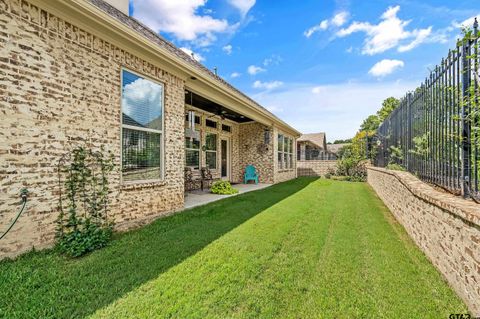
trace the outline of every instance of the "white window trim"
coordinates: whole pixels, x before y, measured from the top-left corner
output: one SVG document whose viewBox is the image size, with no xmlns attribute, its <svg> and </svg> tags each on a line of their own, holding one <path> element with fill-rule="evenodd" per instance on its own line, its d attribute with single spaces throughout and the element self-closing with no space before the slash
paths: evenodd
<svg viewBox="0 0 480 319">
<path fill-rule="evenodd" d="M 205 139 L 205 146 L 206 144 L 207 136 L 210 135 L 215 135 L 216 137 L 216 149 L 214 150 L 209 150 L 205 148 L 205 167 L 207 167 L 209 169 L 216 170 L 214 171 L 218 170 L 218 148 L 219 134 L 216 132 L 206 132 Z M 209 153 L 215 153 L 215 168 L 212 168 L 208 167 L 207 159 L 206 154 Z"/>
<path fill-rule="evenodd" d="M 281 138 L 282 136 L 282 151 L 278 150 L 278 144 L 277 147 L 277 169 L 280 170 L 294 170 L 294 164 L 293 166 L 294 157 L 293 159 L 294 146 L 293 148 L 294 139 L 292 138 L 279 133 L 278 135 L 277 133 L 277 144 L 280 136 Z M 289 151 L 287 145 L 286 141 L 289 141 L 289 144 L 291 144 L 291 148 L 292 152 Z M 289 157 L 290 158 L 291 158 L 289 167 L 287 167 Z M 278 155 L 279 154 L 281 155 L 281 159 L 279 162 Z M 287 161 L 285 161 L 285 154 L 287 157 Z"/>
<path fill-rule="evenodd" d="M 164 133 L 165 125 L 165 84 L 148 76 L 139 73 L 130 69 L 122 67 L 120 71 L 120 83 L 121 87 L 120 102 L 120 149 L 120 176 L 121 184 L 140 184 L 144 183 L 146 184 L 159 182 L 163 182 L 165 179 L 165 137 Z M 131 73 L 162 86 L 162 104 L 161 108 L 162 124 L 162 130 L 158 130 L 128 125 L 123 125 L 123 75 L 124 71 Z M 123 181 L 123 128 L 134 130 L 155 133 L 160 134 L 160 147 L 161 145 L 160 154 L 160 179 L 154 179 L 125 181 Z"/>
<path fill-rule="evenodd" d="M 186 162 L 186 157 L 185 160 L 185 166 L 190 168 L 195 171 L 196 171 L 200 170 L 201 166 L 201 140 L 202 142 L 201 136 L 201 132 L 198 128 L 194 130 L 200 133 L 199 148 L 189 148 L 185 147 L 185 152 L 188 151 L 194 151 L 199 153 L 198 160 L 198 167 L 192 166 L 188 166 Z M 185 138 L 187 138 L 186 136 Z"/>
</svg>

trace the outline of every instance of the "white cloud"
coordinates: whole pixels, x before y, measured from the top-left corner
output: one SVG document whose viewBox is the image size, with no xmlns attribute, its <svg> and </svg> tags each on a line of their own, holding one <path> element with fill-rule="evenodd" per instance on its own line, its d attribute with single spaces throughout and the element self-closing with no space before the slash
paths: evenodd
<svg viewBox="0 0 480 319">
<path fill-rule="evenodd" d="M 480 13 L 475 16 L 473 16 L 461 22 L 453 21 L 452 24 L 453 27 L 458 29 L 459 28 L 465 27 L 468 28 L 473 28 L 473 26 L 475 18 L 476 17 L 480 18 Z"/>
<path fill-rule="evenodd" d="M 139 78 L 123 87 L 122 102 L 123 112 L 139 123 L 146 125 L 158 118 L 161 114 L 162 110 L 159 108 L 152 108 L 148 112 L 144 112 L 146 105 L 161 105 L 163 97 L 163 89 L 161 85 L 145 79 Z"/>
<path fill-rule="evenodd" d="M 231 54 L 233 49 L 232 45 L 231 46 L 230 44 L 225 46 L 221 49 L 228 55 L 230 55 Z"/>
<path fill-rule="evenodd" d="M 368 73 L 376 77 L 382 77 L 392 73 L 396 70 L 401 68 L 404 66 L 404 62 L 400 60 L 396 60 L 384 59 L 375 64 L 369 71 Z"/>
<path fill-rule="evenodd" d="M 253 84 L 253 88 L 261 89 L 272 90 L 277 88 L 283 85 L 283 82 L 279 81 L 263 82 L 256 80 Z"/>
<path fill-rule="evenodd" d="M 193 57 L 196 61 L 201 62 L 202 62 L 206 60 L 205 57 L 204 57 L 198 53 L 194 52 L 189 48 L 185 47 L 181 47 L 180 49 L 191 57 Z"/>
<path fill-rule="evenodd" d="M 216 19 L 209 15 L 198 15 L 197 10 L 205 5 L 207 0 L 132 0 L 134 8 L 133 16 L 157 32 L 164 32 L 173 34 L 177 39 L 187 41 L 198 41 L 198 46 L 206 46 L 212 43 L 216 38 L 214 34 L 228 31 L 232 28 L 226 20 L 222 19 Z"/>
<path fill-rule="evenodd" d="M 234 73 L 231 73 L 230 77 L 233 78 L 237 78 L 241 76 L 241 74 L 237 72 L 232 72 Z"/>
<path fill-rule="evenodd" d="M 308 38 L 312 36 L 314 33 L 320 31 L 325 30 L 327 29 L 329 24 L 328 21 L 329 20 L 323 20 L 317 25 L 310 28 L 304 32 L 304 36 Z"/>
<path fill-rule="evenodd" d="M 315 33 L 320 31 L 324 31 L 331 27 L 336 26 L 334 27 L 339 27 L 343 25 L 347 22 L 349 15 L 349 13 L 345 11 L 342 11 L 333 16 L 331 19 L 321 21 L 319 24 L 312 27 L 305 31 L 304 34 L 305 37 L 309 38 Z"/>
<path fill-rule="evenodd" d="M 316 94 L 320 94 L 325 88 L 321 86 L 315 86 L 317 87 L 313 87 L 311 91 L 312 93 Z"/>
<path fill-rule="evenodd" d="M 399 46 L 398 49 L 399 52 L 405 52 L 410 50 L 416 47 L 422 43 L 426 41 L 426 39 L 430 36 L 432 29 L 431 25 L 429 28 L 425 29 L 417 30 L 415 30 L 411 33 L 415 36 L 414 40 L 409 43 L 408 44 Z"/>
<path fill-rule="evenodd" d="M 231 5 L 239 10 L 242 16 L 246 16 L 247 14 L 254 5 L 255 5 L 256 1 L 257 0 L 229 0 L 229 2 Z"/>
<path fill-rule="evenodd" d="M 391 95 L 398 98 L 403 97 L 406 92 L 415 88 L 420 81 L 411 83 L 397 82 L 376 81 L 371 83 L 345 83 L 328 85 L 285 83 L 281 90 L 265 91 L 252 95 L 253 98 L 263 105 L 283 109 L 282 118 L 294 127 L 303 133 L 326 132 L 328 141 L 353 137 L 365 117 L 376 112 L 381 106 L 382 101 Z M 318 94 L 312 94 L 313 88 L 318 88 Z"/>
<path fill-rule="evenodd" d="M 362 50 L 362 54 L 374 55 L 388 50 L 397 46 L 399 52 L 404 52 L 410 50 L 427 41 L 432 42 L 433 40 L 428 38 L 432 31 L 432 26 L 425 29 L 414 29 L 410 31 L 405 29 L 411 21 L 409 20 L 401 20 L 396 16 L 400 9 L 400 5 L 394 7 L 390 7 L 382 14 L 380 23 L 375 25 L 368 22 L 354 22 L 346 28 L 340 30 L 335 34 L 339 37 L 344 37 L 356 32 L 364 32 L 366 36 Z M 406 44 L 403 42 L 407 40 L 411 41 Z"/>
<path fill-rule="evenodd" d="M 279 55 L 275 55 L 275 54 L 270 57 L 265 59 L 264 58 L 263 65 L 266 67 L 272 65 L 279 65 L 283 60 Z"/>
<path fill-rule="evenodd" d="M 331 23 L 336 26 L 339 27 L 345 24 L 347 21 L 349 14 L 348 12 L 344 11 L 342 11 L 334 16 L 331 20 Z"/>
<path fill-rule="evenodd" d="M 251 65 L 247 68 L 247 72 L 251 75 L 255 75 L 261 72 L 265 72 L 267 70 L 263 68 L 258 66 L 252 65 Z"/>
</svg>

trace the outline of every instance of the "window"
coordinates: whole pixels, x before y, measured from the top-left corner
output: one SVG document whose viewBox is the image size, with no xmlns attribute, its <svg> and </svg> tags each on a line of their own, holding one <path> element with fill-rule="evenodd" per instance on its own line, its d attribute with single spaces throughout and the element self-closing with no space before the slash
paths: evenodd
<svg viewBox="0 0 480 319">
<path fill-rule="evenodd" d="M 210 169 L 216 169 L 217 167 L 217 134 L 207 133 L 206 136 L 206 145 L 205 143 L 206 149 L 205 148 L 206 155 L 206 166 Z"/>
<path fill-rule="evenodd" d="M 122 100 L 121 104 L 122 110 L 122 175 L 123 181 L 150 180 L 161 179 L 163 162 L 162 158 L 163 146 L 163 85 L 141 77 L 123 69 L 122 74 Z"/>
<path fill-rule="evenodd" d="M 207 119 L 206 118 L 205 125 L 208 127 L 213 128 L 217 128 L 217 122 Z"/>
<path fill-rule="evenodd" d="M 223 124 L 222 125 L 222 131 L 227 132 L 231 132 L 231 126 Z"/>
<path fill-rule="evenodd" d="M 195 121 L 194 119 L 195 124 L 201 125 L 200 124 L 201 119 L 200 116 L 196 115 L 195 115 Z M 189 121 L 188 116 L 188 112 L 185 116 L 185 120 L 188 124 Z"/>
<path fill-rule="evenodd" d="M 284 135 L 280 134 L 278 136 L 277 154 L 277 158 L 278 168 L 281 169 L 292 169 L 294 160 L 293 155 L 293 139 L 285 137 Z"/>
<path fill-rule="evenodd" d="M 186 137 L 185 140 L 186 163 L 185 165 L 192 168 L 193 169 L 199 169 L 200 167 L 200 146 L 201 142 L 200 139 L 188 137 Z M 196 130 L 199 134 L 200 134 L 198 130 Z"/>
</svg>

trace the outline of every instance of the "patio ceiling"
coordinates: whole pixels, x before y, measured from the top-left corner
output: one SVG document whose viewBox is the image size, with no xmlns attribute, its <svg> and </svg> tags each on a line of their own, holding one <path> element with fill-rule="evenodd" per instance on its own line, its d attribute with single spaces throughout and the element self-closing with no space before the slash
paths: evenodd
<svg viewBox="0 0 480 319">
<path fill-rule="evenodd" d="M 241 114 L 231 110 L 202 96 L 186 89 L 185 94 L 185 103 L 192 106 L 213 114 L 217 115 L 223 118 L 234 121 L 239 123 L 243 123 L 252 121 L 253 120 Z"/>
</svg>

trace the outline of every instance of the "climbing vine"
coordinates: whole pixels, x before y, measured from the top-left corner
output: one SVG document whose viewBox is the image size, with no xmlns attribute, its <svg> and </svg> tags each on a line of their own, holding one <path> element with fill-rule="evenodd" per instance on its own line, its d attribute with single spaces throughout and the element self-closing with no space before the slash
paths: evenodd
<svg viewBox="0 0 480 319">
<path fill-rule="evenodd" d="M 71 257 L 78 257 L 94 250 L 106 246 L 111 237 L 113 224 L 108 217 L 109 197 L 109 187 L 108 176 L 114 168 L 114 163 L 112 154 L 106 155 L 102 152 L 95 152 L 81 147 L 77 147 L 63 157 L 58 165 L 59 187 L 60 191 L 59 198 L 59 215 L 57 221 L 57 227 L 56 238 L 59 251 Z"/>
</svg>

